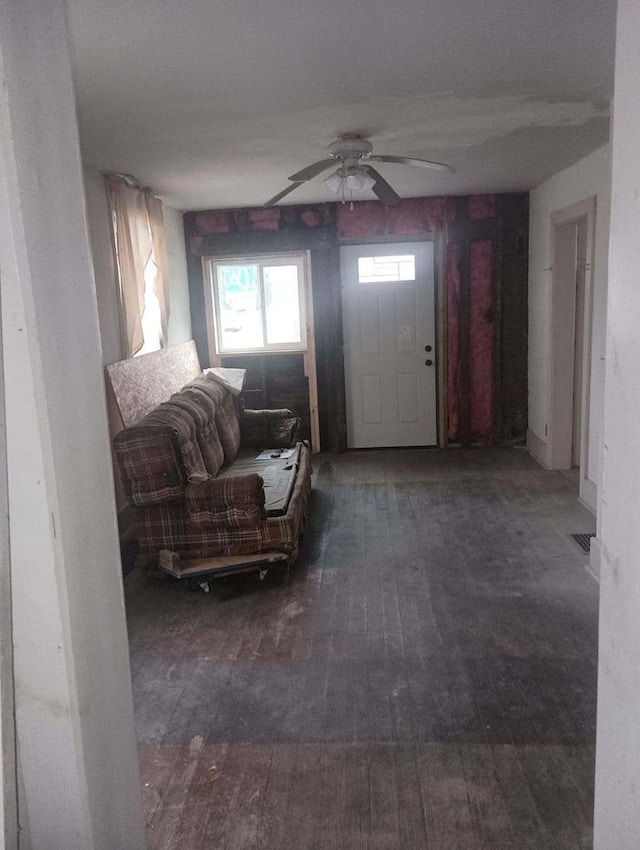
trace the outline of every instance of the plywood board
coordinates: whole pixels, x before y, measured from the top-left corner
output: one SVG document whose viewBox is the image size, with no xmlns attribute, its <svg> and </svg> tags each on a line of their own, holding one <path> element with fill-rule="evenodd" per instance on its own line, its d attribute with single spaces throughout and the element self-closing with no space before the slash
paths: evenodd
<svg viewBox="0 0 640 850">
<path fill-rule="evenodd" d="M 174 346 L 108 365 L 106 370 L 118 407 L 124 427 L 128 427 L 140 421 L 144 416 L 179 390 L 187 383 L 202 374 L 194 340 Z"/>
</svg>

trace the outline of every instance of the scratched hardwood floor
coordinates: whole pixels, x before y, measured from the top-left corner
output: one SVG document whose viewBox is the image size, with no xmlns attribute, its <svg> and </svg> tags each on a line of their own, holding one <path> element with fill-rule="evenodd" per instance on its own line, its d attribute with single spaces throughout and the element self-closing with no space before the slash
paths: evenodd
<svg viewBox="0 0 640 850">
<path fill-rule="evenodd" d="M 254 576 L 223 580 L 212 595 L 186 591 L 181 585 L 136 569 L 125 582 L 144 814 L 150 850 L 352 850 L 580 850 L 591 847 L 597 647 L 597 585 L 584 569 L 586 559 L 569 534 L 594 530 L 594 518 L 578 503 L 576 475 L 542 470 L 522 449 L 383 451 L 317 457 L 311 520 L 296 568 L 271 574 L 262 585 Z"/>
</svg>

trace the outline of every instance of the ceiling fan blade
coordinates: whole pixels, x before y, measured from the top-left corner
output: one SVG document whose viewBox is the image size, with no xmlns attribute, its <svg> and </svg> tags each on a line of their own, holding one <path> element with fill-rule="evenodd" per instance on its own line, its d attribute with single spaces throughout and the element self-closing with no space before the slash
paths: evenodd
<svg viewBox="0 0 640 850">
<path fill-rule="evenodd" d="M 341 164 L 335 159 L 325 159 L 312 164 L 304 168 L 287 179 L 297 182 L 303 182 L 312 179 L 322 172 L 329 168 Z"/>
<path fill-rule="evenodd" d="M 292 184 L 267 201 L 262 206 L 267 207 L 273 206 L 279 202 L 283 198 L 300 185 L 303 181 L 298 181 L 292 183 Z"/>
<path fill-rule="evenodd" d="M 390 155 L 376 155 L 369 157 L 369 161 L 411 165 L 440 171 L 455 172 L 454 168 L 447 164 L 438 162 L 414 158 Z"/>
<path fill-rule="evenodd" d="M 372 178 L 376 181 L 372 189 L 373 193 L 377 196 L 380 201 L 386 205 L 391 205 L 395 204 L 400 200 L 400 196 L 396 192 L 384 178 L 371 166 L 366 166 L 366 169 Z"/>
</svg>

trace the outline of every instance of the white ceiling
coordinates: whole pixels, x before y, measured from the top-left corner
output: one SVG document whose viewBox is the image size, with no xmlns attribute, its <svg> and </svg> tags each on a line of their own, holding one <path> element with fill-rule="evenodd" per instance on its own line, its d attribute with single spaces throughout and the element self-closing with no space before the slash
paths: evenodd
<svg viewBox="0 0 640 850">
<path fill-rule="evenodd" d="M 287 185 L 287 175 L 326 155 L 326 146 L 339 132 L 360 131 L 372 138 L 376 152 L 445 160 L 457 169 L 453 176 L 394 164 L 379 169 L 402 196 L 527 189 L 596 148 L 608 139 L 608 102 L 612 92 L 616 0 L 394 0 L 166 0 L 68 0 L 84 160 L 100 170 L 132 173 L 173 206 L 183 210 L 258 205 Z M 302 186 L 286 198 L 287 204 L 330 199 L 319 178 Z"/>
</svg>

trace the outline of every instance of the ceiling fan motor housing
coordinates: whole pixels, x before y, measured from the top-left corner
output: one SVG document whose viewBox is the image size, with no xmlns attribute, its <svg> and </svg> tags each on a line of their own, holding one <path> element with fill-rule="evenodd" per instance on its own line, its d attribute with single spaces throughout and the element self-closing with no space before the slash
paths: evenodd
<svg viewBox="0 0 640 850">
<path fill-rule="evenodd" d="M 328 145 L 328 153 L 331 158 L 338 159 L 359 159 L 367 156 L 371 154 L 373 150 L 373 146 L 369 141 L 358 136 L 344 136 Z"/>
</svg>

